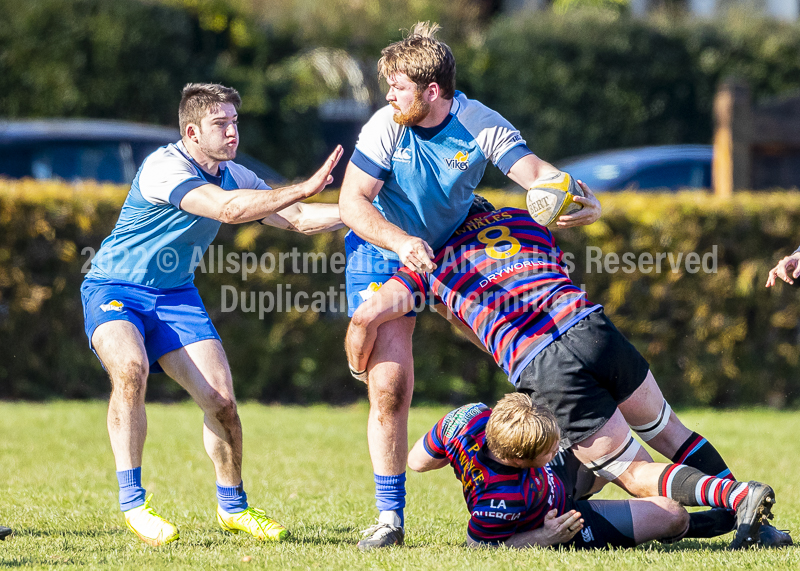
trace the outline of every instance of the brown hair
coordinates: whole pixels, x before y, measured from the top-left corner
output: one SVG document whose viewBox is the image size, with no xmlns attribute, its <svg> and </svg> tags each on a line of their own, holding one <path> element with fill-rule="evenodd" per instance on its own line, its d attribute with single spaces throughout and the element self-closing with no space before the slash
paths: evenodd
<svg viewBox="0 0 800 571">
<path fill-rule="evenodd" d="M 199 126 L 201 120 L 207 112 L 215 109 L 221 104 L 228 103 L 233 104 L 237 111 L 241 103 L 241 98 L 237 90 L 217 84 L 205 83 L 190 83 L 184 86 L 179 107 L 179 124 L 182 138 L 184 136 L 187 125 L 193 123 Z"/>
<path fill-rule="evenodd" d="M 440 85 L 443 99 L 453 99 L 455 91 L 455 60 L 451 50 L 445 43 L 436 39 L 435 34 L 440 28 L 439 24 L 427 22 L 418 22 L 405 39 L 391 44 L 382 50 L 378 66 L 379 77 L 388 78 L 397 73 L 403 73 L 417 85 L 419 91 L 434 82 Z"/>
<path fill-rule="evenodd" d="M 549 451 L 560 438 L 560 433 L 555 416 L 548 410 L 533 403 L 529 395 L 522 393 L 511 393 L 502 398 L 493 409 L 486 427 L 486 442 L 489 449 L 500 460 L 533 460 L 538 456 Z"/>
</svg>

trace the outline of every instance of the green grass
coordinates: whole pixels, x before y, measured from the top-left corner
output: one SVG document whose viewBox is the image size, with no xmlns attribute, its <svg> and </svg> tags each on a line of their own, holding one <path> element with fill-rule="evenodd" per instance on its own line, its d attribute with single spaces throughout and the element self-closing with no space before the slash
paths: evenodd
<svg viewBox="0 0 800 571">
<path fill-rule="evenodd" d="M 153 506 L 180 527 L 181 541 L 158 550 L 142 545 L 124 526 L 117 502 L 117 487 L 105 425 L 105 403 L 22 404 L 0 403 L 0 523 L 14 527 L 17 535 L 0 545 L 0 567 L 46 568 L 79 565 L 88 568 L 158 568 L 229 569 L 233 568 L 426 569 L 726 569 L 754 568 L 793 569 L 800 566 L 798 550 L 726 552 L 729 537 L 706 541 L 686 541 L 666 548 L 655 542 L 635 549 L 610 552 L 473 550 L 464 547 L 466 512 L 459 485 L 449 469 L 427 474 L 409 473 L 406 547 L 365 554 L 356 550 L 357 531 L 370 525 L 375 517 L 372 477 L 366 442 L 366 405 L 344 408 L 312 407 L 270 407 L 247 403 L 240 407 L 245 436 L 244 480 L 251 504 L 262 508 L 293 531 L 292 541 L 278 545 L 261 544 L 249 537 L 226 535 L 216 526 L 213 470 L 201 444 L 201 412 L 192 404 L 148 405 L 149 435 L 145 451 L 143 478 L 146 489 L 154 494 Z M 800 503 L 796 473 L 800 451 L 800 414 L 767 410 L 716 412 L 699 410 L 681 413 L 686 424 L 714 441 L 739 478 L 765 480 L 775 488 L 778 500 L 775 523 L 781 528 L 800 529 Z M 411 413 L 410 434 L 415 440 L 447 410 L 443 408 L 415 408 Z M 624 497 L 617 489 L 604 491 L 603 498 Z"/>
</svg>

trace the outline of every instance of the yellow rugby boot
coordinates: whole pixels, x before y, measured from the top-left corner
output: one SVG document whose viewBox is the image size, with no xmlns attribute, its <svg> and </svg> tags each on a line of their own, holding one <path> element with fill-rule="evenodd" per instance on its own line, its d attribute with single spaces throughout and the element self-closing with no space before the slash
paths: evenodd
<svg viewBox="0 0 800 571">
<path fill-rule="evenodd" d="M 272 519 L 266 516 L 264 511 L 256 508 L 250 507 L 240 512 L 232 513 L 227 513 L 218 506 L 217 509 L 217 520 L 222 529 L 234 533 L 241 531 L 248 533 L 261 540 L 266 541 L 283 541 L 289 537 L 289 531 Z"/>
<path fill-rule="evenodd" d="M 179 539 L 179 533 L 177 528 L 171 523 L 156 513 L 149 505 L 151 499 L 153 494 L 149 494 L 146 499 L 143 505 L 124 512 L 127 527 L 143 541 L 150 546 L 157 547 L 164 545 Z"/>
</svg>

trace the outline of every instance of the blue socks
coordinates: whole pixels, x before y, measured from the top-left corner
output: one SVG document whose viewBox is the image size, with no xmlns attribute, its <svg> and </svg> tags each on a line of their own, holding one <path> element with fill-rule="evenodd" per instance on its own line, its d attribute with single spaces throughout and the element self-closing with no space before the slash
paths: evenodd
<svg viewBox="0 0 800 571">
<path fill-rule="evenodd" d="M 248 508 L 247 496 L 243 488 L 243 481 L 237 486 L 223 486 L 216 482 L 218 504 L 222 510 L 228 513 L 238 513 Z"/>
<path fill-rule="evenodd" d="M 137 467 L 129 470 L 117 471 L 116 473 L 120 489 L 119 494 L 119 502 L 122 511 L 126 511 L 140 506 L 144 504 L 146 495 L 145 489 L 141 486 L 141 467 Z"/>
<path fill-rule="evenodd" d="M 120 490 L 119 495 L 120 506 L 122 511 L 127 511 L 145 504 L 146 492 L 141 483 L 141 467 L 116 472 Z M 230 513 L 240 512 L 248 508 L 247 496 L 243 488 L 243 483 L 232 487 L 222 486 L 216 483 L 218 504 L 225 512 Z"/>
<path fill-rule="evenodd" d="M 400 527 L 404 527 L 404 512 L 406 489 L 405 491 L 406 473 L 397 475 L 383 476 L 374 473 L 374 478 L 376 489 L 376 506 L 381 512 L 392 511 L 396 513 L 400 520 Z"/>
</svg>

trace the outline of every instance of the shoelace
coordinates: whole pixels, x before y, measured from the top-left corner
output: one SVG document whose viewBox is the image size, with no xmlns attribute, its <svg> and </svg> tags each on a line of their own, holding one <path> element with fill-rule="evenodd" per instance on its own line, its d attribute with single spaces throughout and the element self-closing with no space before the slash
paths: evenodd
<svg viewBox="0 0 800 571">
<path fill-rule="evenodd" d="M 366 537 L 372 535 L 381 530 L 385 530 L 387 534 L 393 531 L 400 529 L 387 523 L 380 522 L 366 529 L 361 531 L 362 536 Z"/>
<path fill-rule="evenodd" d="M 146 513 L 151 516 L 160 520 L 161 521 L 166 522 L 163 517 L 155 513 L 154 509 L 149 505 L 150 501 L 154 495 L 151 492 L 146 498 L 141 510 L 140 514 Z"/>
<path fill-rule="evenodd" d="M 268 530 L 279 525 L 267 516 L 265 511 L 257 508 L 249 508 L 244 512 L 251 517 L 262 530 Z"/>
</svg>

